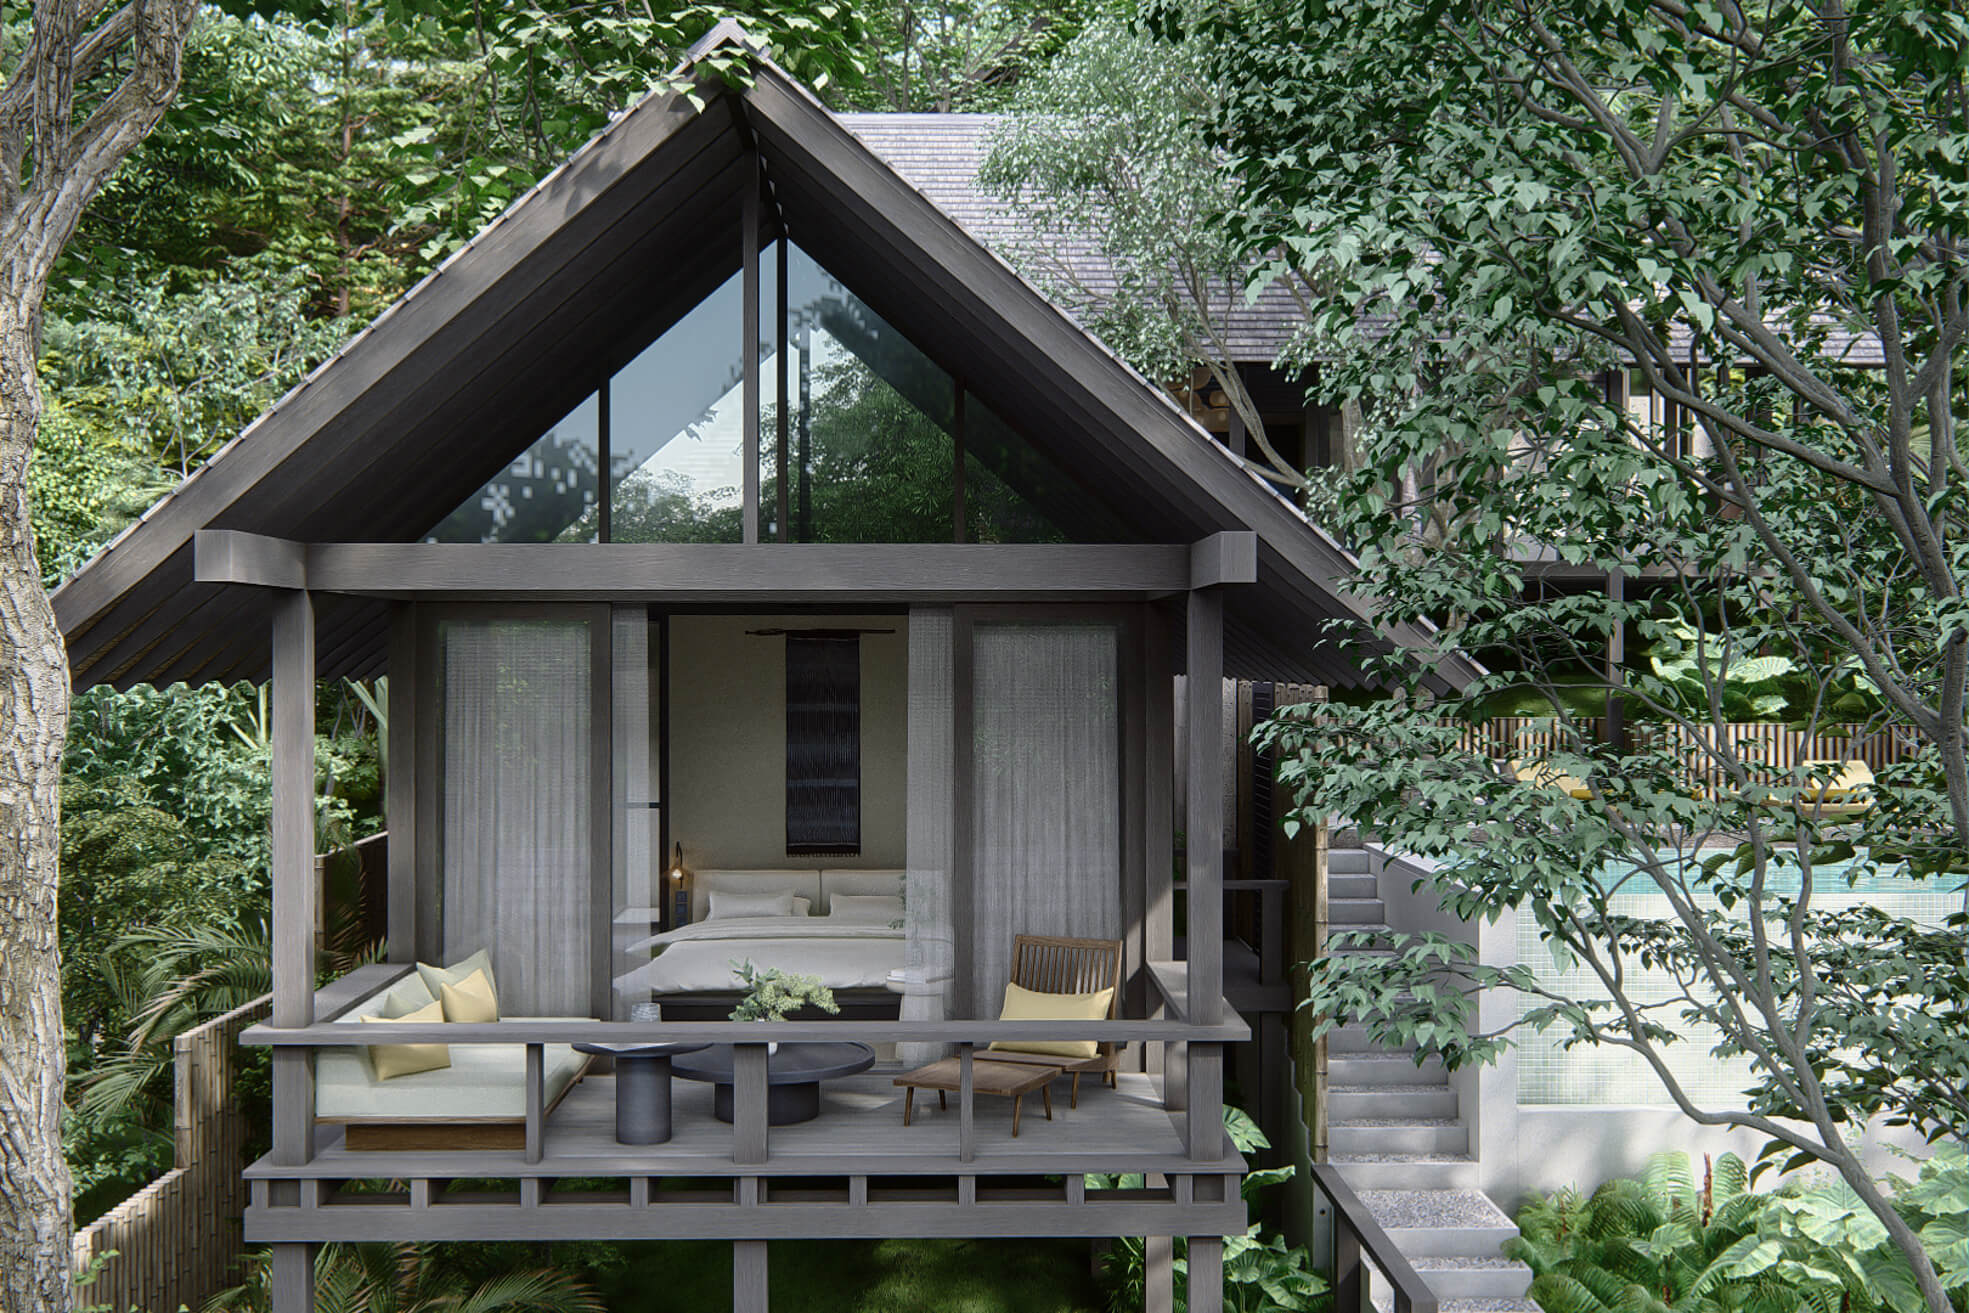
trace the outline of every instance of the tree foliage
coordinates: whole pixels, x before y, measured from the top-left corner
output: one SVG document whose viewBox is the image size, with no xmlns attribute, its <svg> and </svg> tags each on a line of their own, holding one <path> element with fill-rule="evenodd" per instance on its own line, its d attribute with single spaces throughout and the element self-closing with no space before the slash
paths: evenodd
<svg viewBox="0 0 1969 1313">
<path fill-rule="evenodd" d="M 1529 990 L 1534 1023 L 1638 1053 L 1689 1117 L 1762 1131 L 1785 1153 L 1833 1167 L 1894 1239 L 1933 1313 L 1948 1308 L 1931 1263 L 1857 1155 L 1860 1122 L 1876 1111 L 1958 1139 L 1969 1129 L 1945 1087 L 1969 1065 L 1959 918 L 1949 931 L 1891 916 L 1839 914 L 1839 892 L 1883 876 L 1956 888 L 1969 864 L 1969 761 L 1964 756 L 1969 637 L 1958 429 L 1965 377 L 1969 29 L 1954 4 L 1683 6 L 1676 3 L 1221 1 L 1196 25 L 1171 8 L 1161 21 L 1204 44 L 1224 97 L 1211 128 L 1241 186 L 1220 222 L 1262 272 L 1320 290 L 1300 354 L 1318 359 L 1325 400 L 1362 406 L 1361 468 L 1334 505 L 1337 532 L 1360 549 L 1357 587 L 1387 619 L 1436 624 L 1436 651 L 1372 665 L 1404 694 L 1379 706 L 1302 708 L 1269 732 L 1307 819 L 1342 813 L 1442 863 L 1427 880 L 1449 910 L 1471 921 L 1518 909 L 1599 985 L 1584 997 L 1542 995 L 1530 969 L 1477 966 L 1456 946 L 1403 941 L 1391 965 L 1313 963 L 1313 1007 L 1360 1013 L 1463 1062 L 1494 1054 L 1500 1035 L 1472 1026 L 1471 985 Z M 1811 684 L 1799 727 L 1814 731 L 1843 695 L 1863 686 L 1909 758 L 1858 797 L 1862 813 L 1832 826 L 1811 767 L 1768 759 L 1730 734 L 1732 673 L 1782 661 Z M 1460 754 L 1441 722 L 1516 688 L 1544 694 L 1558 722 L 1557 752 L 1523 754 L 1524 776 Z M 1559 686 L 1601 669 L 1613 634 L 1682 644 L 1688 664 L 1603 678 L 1609 709 L 1645 713 L 1657 732 L 1609 744 L 1569 710 Z M 1735 1107 L 1693 1100 L 1663 1053 L 1695 1019 L 1717 1027 L 1719 1053 L 1749 1057 L 1756 1084 Z M 1662 426 L 1609 398 L 1605 376 L 1628 370 L 1683 420 Z M 1455 652 L 1497 672 L 1452 695 L 1432 675 L 1433 658 Z M 1627 587 L 1529 589 L 1538 559 Z M 1616 898 L 1638 887 L 1667 912 L 1635 917 Z M 1670 981 L 1665 1003 L 1627 988 L 1639 972 Z M 1584 781 L 1584 799 L 1539 783 L 1560 774 Z"/>
</svg>

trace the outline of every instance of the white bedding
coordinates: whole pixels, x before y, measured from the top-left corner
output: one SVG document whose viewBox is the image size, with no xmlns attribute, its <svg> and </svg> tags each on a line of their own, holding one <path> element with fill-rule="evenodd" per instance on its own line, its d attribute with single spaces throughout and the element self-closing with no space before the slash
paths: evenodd
<svg viewBox="0 0 1969 1313">
<path fill-rule="evenodd" d="M 890 972 L 904 964 L 904 931 L 884 924 L 857 923 L 826 917 L 727 917 L 695 923 L 636 942 L 630 952 L 655 951 L 653 960 L 615 978 L 616 989 L 627 994 L 647 991 L 657 994 L 741 989 L 731 963 L 749 960 L 756 966 L 819 977 L 823 984 L 834 989 L 882 988 Z"/>
</svg>

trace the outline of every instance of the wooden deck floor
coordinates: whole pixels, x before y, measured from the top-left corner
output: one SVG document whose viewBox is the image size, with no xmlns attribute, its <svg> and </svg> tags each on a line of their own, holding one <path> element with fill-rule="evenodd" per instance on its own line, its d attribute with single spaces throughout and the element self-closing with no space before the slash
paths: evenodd
<svg viewBox="0 0 1969 1313">
<path fill-rule="evenodd" d="M 976 1096 L 976 1155 L 971 1162 L 960 1162 L 958 1097 L 950 1095 L 948 1111 L 938 1111 L 935 1093 L 918 1091 L 912 1126 L 902 1126 L 903 1091 L 891 1085 L 895 1069 L 879 1069 L 823 1084 L 821 1115 L 811 1122 L 770 1128 L 767 1162 L 740 1166 L 733 1161 L 733 1128 L 711 1115 L 712 1086 L 692 1081 L 674 1081 L 673 1139 L 658 1146 L 623 1146 L 614 1139 L 614 1078 L 591 1075 L 572 1091 L 548 1119 L 541 1163 L 528 1164 L 522 1151 L 360 1152 L 344 1148 L 339 1129 L 326 1127 L 314 1160 L 304 1167 L 275 1167 L 263 1159 L 247 1172 L 256 1179 L 328 1178 L 868 1175 L 1057 1173 L 1064 1172 L 1196 1172 L 1199 1166 L 1186 1158 L 1182 1115 L 1165 1109 L 1147 1075 L 1123 1073 L 1112 1091 L 1083 1076 L 1080 1107 L 1069 1111 L 1065 1079 L 1054 1085 L 1054 1119 L 1046 1121 L 1038 1093 L 1028 1095 L 1018 1138 L 1011 1137 L 1011 1100 L 983 1095 Z"/>
</svg>

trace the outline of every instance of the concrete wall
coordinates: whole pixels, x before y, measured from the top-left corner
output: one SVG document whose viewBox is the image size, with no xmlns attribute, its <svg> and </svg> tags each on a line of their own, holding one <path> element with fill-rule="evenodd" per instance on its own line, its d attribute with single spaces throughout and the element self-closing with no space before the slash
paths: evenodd
<svg viewBox="0 0 1969 1313">
<path fill-rule="evenodd" d="M 672 840 L 682 842 L 686 864 L 694 868 L 900 868 L 905 866 L 905 791 L 907 740 L 907 617 L 899 615 L 681 616 L 670 618 L 670 795 Z M 789 856 L 785 851 L 785 646 L 783 638 L 749 635 L 747 630 L 819 628 L 891 629 L 861 639 L 862 850 L 859 856 Z"/>
<path fill-rule="evenodd" d="M 1507 1050 L 1495 1065 L 1451 1074 L 1471 1136 L 1471 1154 L 1480 1161 L 1481 1187 L 1509 1213 L 1531 1196 L 1570 1186 L 1590 1190 L 1610 1178 L 1639 1175 L 1653 1154 L 1679 1148 L 1695 1159 L 1731 1151 L 1751 1163 L 1765 1143 L 1761 1134 L 1702 1126 L 1668 1105 L 1519 1105 L 1516 1050 Z M 1432 864 L 1425 860 L 1393 856 L 1371 847 L 1391 925 L 1399 931 L 1437 930 L 1475 943 L 1485 965 L 1510 965 L 1516 957 L 1517 913 L 1509 911 L 1494 924 L 1461 924 L 1440 910 L 1428 886 L 1413 894 L 1409 886 Z M 1876 1176 L 1892 1171 L 1911 1176 L 1913 1166 L 1893 1152 L 1921 1150 L 1919 1136 L 1878 1126 L 1865 1137 L 1865 1158 Z M 1486 1030 L 1498 1030 L 1516 1018 L 1521 1000 L 1512 990 L 1492 990 L 1479 1003 L 1479 1025 Z"/>
</svg>

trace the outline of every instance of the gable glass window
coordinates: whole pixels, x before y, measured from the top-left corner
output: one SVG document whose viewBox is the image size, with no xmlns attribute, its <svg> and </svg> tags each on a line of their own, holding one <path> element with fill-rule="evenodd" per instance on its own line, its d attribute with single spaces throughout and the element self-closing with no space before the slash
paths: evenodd
<svg viewBox="0 0 1969 1313">
<path fill-rule="evenodd" d="M 762 541 L 848 543 L 1133 541 L 1136 537 L 1053 461 L 1040 443 L 1012 427 L 797 244 L 782 240 L 761 249 L 759 289 L 759 527 Z M 651 326 L 595 356 L 585 376 L 567 378 L 568 396 L 581 399 L 517 458 L 491 476 L 425 536 L 433 542 L 737 543 L 745 522 L 744 279 L 735 271 L 702 301 L 666 327 Z"/>
</svg>

